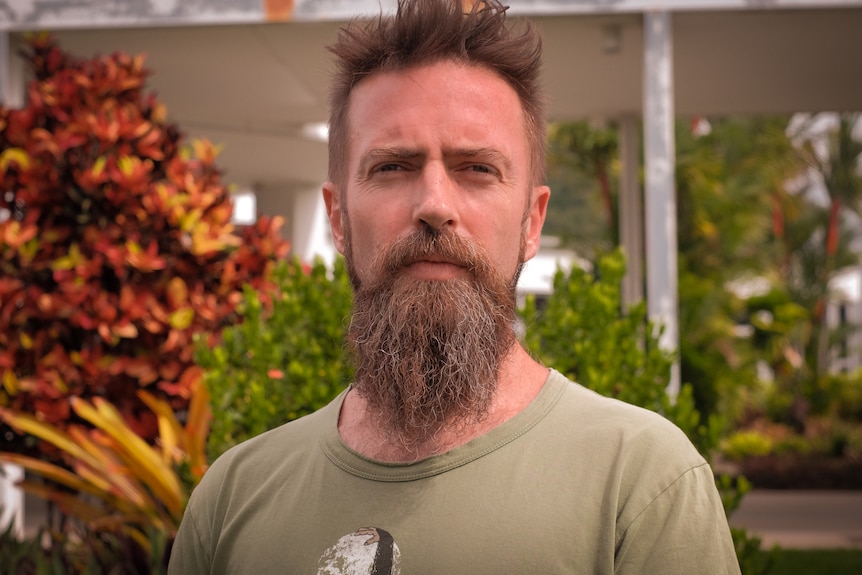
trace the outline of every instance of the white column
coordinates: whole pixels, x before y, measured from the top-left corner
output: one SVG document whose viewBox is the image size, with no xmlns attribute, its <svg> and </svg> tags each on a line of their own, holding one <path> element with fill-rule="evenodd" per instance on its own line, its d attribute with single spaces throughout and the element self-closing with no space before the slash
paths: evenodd
<svg viewBox="0 0 862 575">
<path fill-rule="evenodd" d="M 332 264 L 337 254 L 332 241 L 324 200 L 320 188 L 302 190 L 296 193 L 293 209 L 293 217 L 294 223 L 292 237 L 292 251 L 304 261 L 312 262 L 315 257 L 320 257 L 328 265 Z"/>
<path fill-rule="evenodd" d="M 258 214 L 274 216 L 279 215 L 285 218 L 285 224 L 282 229 L 282 237 L 290 241 L 291 254 L 298 256 L 302 261 L 311 262 L 318 255 L 330 266 L 337 254 L 331 239 L 329 224 L 320 186 L 288 184 L 271 185 L 255 187 Z"/>
<path fill-rule="evenodd" d="M 628 308 L 644 299 L 643 286 L 643 209 L 641 192 L 638 180 L 639 158 L 638 121 L 634 116 L 626 115 L 620 119 L 619 141 L 622 170 L 620 185 L 619 210 L 620 214 L 620 243 L 624 249 L 627 262 L 626 273 L 622 287 L 622 300 L 624 308 Z"/>
<path fill-rule="evenodd" d="M 671 16 L 668 11 L 652 11 L 644 14 L 644 40 L 645 44 L 644 77 L 645 186 L 648 310 L 650 318 L 664 329 L 659 343 L 664 349 L 675 352 L 679 349 L 678 307 L 677 242 L 676 217 L 673 63 L 673 49 Z M 680 382 L 679 363 L 674 362 L 668 393 L 674 396 L 678 393 Z"/>
<path fill-rule="evenodd" d="M 295 192 L 289 184 L 281 184 L 253 185 L 256 201 L 256 209 L 258 217 L 263 216 L 275 217 L 280 216 L 284 218 L 285 223 L 281 229 L 281 237 L 291 241 L 293 228 L 295 224 L 293 220 L 293 209 Z"/>
<path fill-rule="evenodd" d="M 23 60 L 15 52 L 9 32 L 0 30 L 0 101 L 8 108 L 21 108 L 24 104 L 26 90 Z"/>
<path fill-rule="evenodd" d="M 23 470 L 19 465 L 5 464 L 0 464 L 0 532 L 4 531 L 11 525 L 13 534 L 20 539 L 23 535 L 24 525 L 24 498 L 23 491 L 15 484 L 25 476 Z"/>
</svg>

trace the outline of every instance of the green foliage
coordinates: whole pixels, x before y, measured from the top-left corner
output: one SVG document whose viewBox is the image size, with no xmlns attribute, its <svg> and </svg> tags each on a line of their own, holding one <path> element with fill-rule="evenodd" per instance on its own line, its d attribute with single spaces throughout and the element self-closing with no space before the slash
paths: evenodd
<svg viewBox="0 0 862 575">
<path fill-rule="evenodd" d="M 721 413 L 728 424 L 732 423 L 744 412 L 743 397 L 756 381 L 756 355 L 738 329 L 743 302 L 731 287 L 768 275 L 779 259 L 772 238 L 780 221 L 776 216 L 776 205 L 792 203 L 785 190 L 785 184 L 800 172 L 803 166 L 785 133 L 788 117 L 709 118 L 711 129 L 706 135 L 692 131 L 684 121 L 676 124 L 677 164 L 676 169 L 679 290 L 680 365 L 683 380 L 691 383 L 697 407 L 706 416 Z"/>
<path fill-rule="evenodd" d="M 772 553 L 774 566 L 770 572 L 773 575 L 850 575 L 862 572 L 862 549 L 820 549 L 812 550 L 790 549 L 781 549 Z M 746 571 L 742 571 L 745 575 L 749 575 Z"/>
<path fill-rule="evenodd" d="M 723 506 L 729 514 L 739 508 L 745 495 L 751 490 L 751 484 L 744 476 L 738 475 L 733 475 L 723 474 L 718 476 L 716 482 L 721 494 Z"/>
<path fill-rule="evenodd" d="M 775 573 L 775 562 L 780 550 L 777 546 L 769 550 L 762 550 L 762 538 L 750 535 L 745 529 L 737 528 L 731 528 L 731 534 L 742 575 L 763 575 Z"/>
<path fill-rule="evenodd" d="M 804 456 L 810 454 L 814 449 L 812 441 L 805 437 L 795 434 L 790 434 L 776 441 L 772 452 L 778 455 L 791 455 Z"/>
<path fill-rule="evenodd" d="M 575 267 L 568 276 L 559 270 L 555 277 L 553 293 L 541 313 L 536 309 L 534 300 L 529 298 L 522 313 L 526 326 L 525 342 L 529 350 L 544 363 L 585 386 L 598 392 L 660 413 L 678 425 L 704 451 L 708 451 L 711 435 L 700 423 L 700 417 L 694 406 L 690 386 L 684 385 L 674 400 L 667 394 L 673 355 L 659 348 L 657 327 L 646 320 L 646 310 L 643 304 L 635 305 L 625 313 L 621 312 L 621 281 L 625 271 L 624 256 L 618 251 L 600 258 L 595 274 Z"/>
<path fill-rule="evenodd" d="M 0 565 L 5 573 L 20 575 L 164 575 L 167 571 L 167 535 L 158 531 L 148 531 L 150 552 L 145 553 L 129 539 L 106 533 L 97 534 L 84 530 L 61 532 L 45 527 L 32 537 L 20 540 L 16 537 L 10 525 L 0 536 Z"/>
<path fill-rule="evenodd" d="M 294 259 L 291 263 L 281 262 L 274 272 L 275 291 L 272 297 L 272 310 L 266 311 L 257 292 L 250 288 L 245 290 L 240 311 L 244 321 L 223 331 L 221 343 L 211 348 L 203 341 L 198 342 L 196 361 L 206 371 L 205 382 L 211 393 L 213 416 L 208 451 L 211 460 L 235 444 L 284 423 L 312 412 L 328 403 L 351 380 L 352 370 L 344 350 L 344 332 L 351 305 L 352 296 L 343 261 L 339 258 L 331 272 L 320 260 L 309 267 Z"/>
<path fill-rule="evenodd" d="M 739 431 L 724 439 L 721 443 L 722 452 L 731 459 L 739 461 L 747 457 L 766 455 L 772 453 L 775 447 L 775 442 L 769 437 L 754 431 Z"/>
<path fill-rule="evenodd" d="M 830 374 L 824 378 L 823 384 L 827 391 L 831 405 L 831 413 L 849 421 L 854 421 L 862 423 L 862 370 L 857 370 L 852 373 Z"/>
<path fill-rule="evenodd" d="M 745 575 L 764 575 L 771 572 L 777 547 L 770 552 L 763 552 L 761 539 L 748 533 L 745 529 L 731 527 L 731 534 L 741 571 Z M 750 482 L 742 475 L 733 476 L 724 474 L 717 477 L 716 483 L 719 490 L 724 508 L 728 516 L 738 509 L 744 497 L 752 488 Z"/>
<path fill-rule="evenodd" d="M 581 256 L 590 258 L 614 245 L 617 186 L 619 165 L 617 149 L 617 136 L 614 128 L 594 129 L 586 122 L 553 123 L 549 128 L 547 181 L 553 192 L 553 209 L 548 211 L 544 227 L 545 233 L 559 238 L 565 246 L 574 248 Z"/>
<path fill-rule="evenodd" d="M 852 248 L 860 232 L 853 223 L 862 211 L 862 177 L 858 170 L 862 142 L 853 134 L 860 121 L 860 114 L 820 114 L 808 116 L 709 117 L 710 131 L 694 130 L 689 122 L 676 123 L 676 170 L 679 288 L 680 368 L 683 381 L 689 383 L 703 424 L 720 421 L 723 427 L 733 425 L 749 413 L 761 366 L 769 367 L 776 383 L 767 404 L 756 405 L 777 421 L 788 422 L 801 431 L 806 416 L 832 412 L 834 386 L 828 374 L 832 357 L 839 356 L 852 328 L 834 328 L 825 321 L 827 306 L 832 299 L 830 280 L 860 259 Z M 549 176 L 555 190 L 555 204 L 579 210 L 578 214 L 565 213 L 562 220 L 547 228 L 566 239 L 576 236 L 580 255 L 593 258 L 596 245 L 614 241 L 615 222 L 601 216 L 614 213 L 606 203 L 616 186 L 615 129 L 595 128 L 584 122 L 555 124 L 549 132 Z M 753 280 L 766 285 L 771 293 L 745 301 Z M 753 337 L 747 337 L 748 327 L 754 327 Z M 589 219 L 585 226 L 576 217 Z"/>
</svg>

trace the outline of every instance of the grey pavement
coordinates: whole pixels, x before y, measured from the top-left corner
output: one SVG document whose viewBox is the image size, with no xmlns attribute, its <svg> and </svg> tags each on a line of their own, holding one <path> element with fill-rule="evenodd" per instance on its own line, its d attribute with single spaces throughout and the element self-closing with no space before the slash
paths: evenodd
<svg viewBox="0 0 862 575">
<path fill-rule="evenodd" d="M 845 548 L 862 549 L 862 491 L 815 491 L 753 490 L 744 497 L 742 504 L 730 517 L 730 524 L 735 527 L 742 527 L 761 538 L 765 549 L 777 544 L 784 548 L 812 549 L 821 548 Z"/>
</svg>

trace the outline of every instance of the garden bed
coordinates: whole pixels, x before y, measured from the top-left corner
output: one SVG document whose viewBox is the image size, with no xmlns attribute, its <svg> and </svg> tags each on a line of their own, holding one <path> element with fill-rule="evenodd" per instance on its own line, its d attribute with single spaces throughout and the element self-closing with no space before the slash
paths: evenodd
<svg viewBox="0 0 862 575">
<path fill-rule="evenodd" d="M 821 489 L 862 490 L 862 460 L 851 458 L 838 458 L 819 455 L 766 455 L 744 458 L 739 467 L 739 471 L 758 489 Z"/>
</svg>

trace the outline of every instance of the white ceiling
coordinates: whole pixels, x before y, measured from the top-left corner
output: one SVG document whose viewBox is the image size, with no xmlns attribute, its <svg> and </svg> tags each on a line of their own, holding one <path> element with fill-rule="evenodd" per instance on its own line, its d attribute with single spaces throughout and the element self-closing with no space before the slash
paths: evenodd
<svg viewBox="0 0 862 575">
<path fill-rule="evenodd" d="M 55 32 L 61 46 L 82 57 L 119 51 L 148 54 L 147 64 L 154 72 L 150 85 L 167 105 L 170 117 L 189 135 L 202 136 L 226 145 L 220 161 L 229 182 L 270 186 L 319 184 L 326 176 L 326 145 L 301 137 L 302 124 L 326 121 L 326 89 L 330 61 L 324 46 L 333 41 L 339 22 L 295 22 L 212 26 L 73 30 Z M 751 11 L 691 12 L 673 14 L 676 109 L 678 115 L 845 110 L 862 110 L 862 9 L 787 10 L 767 9 Z M 643 51 L 641 18 L 636 13 L 599 16 L 535 17 L 546 37 L 545 82 L 550 95 L 552 119 L 611 118 L 624 113 L 640 114 Z M 618 30 L 619 51 L 607 54 L 604 47 Z"/>
</svg>

